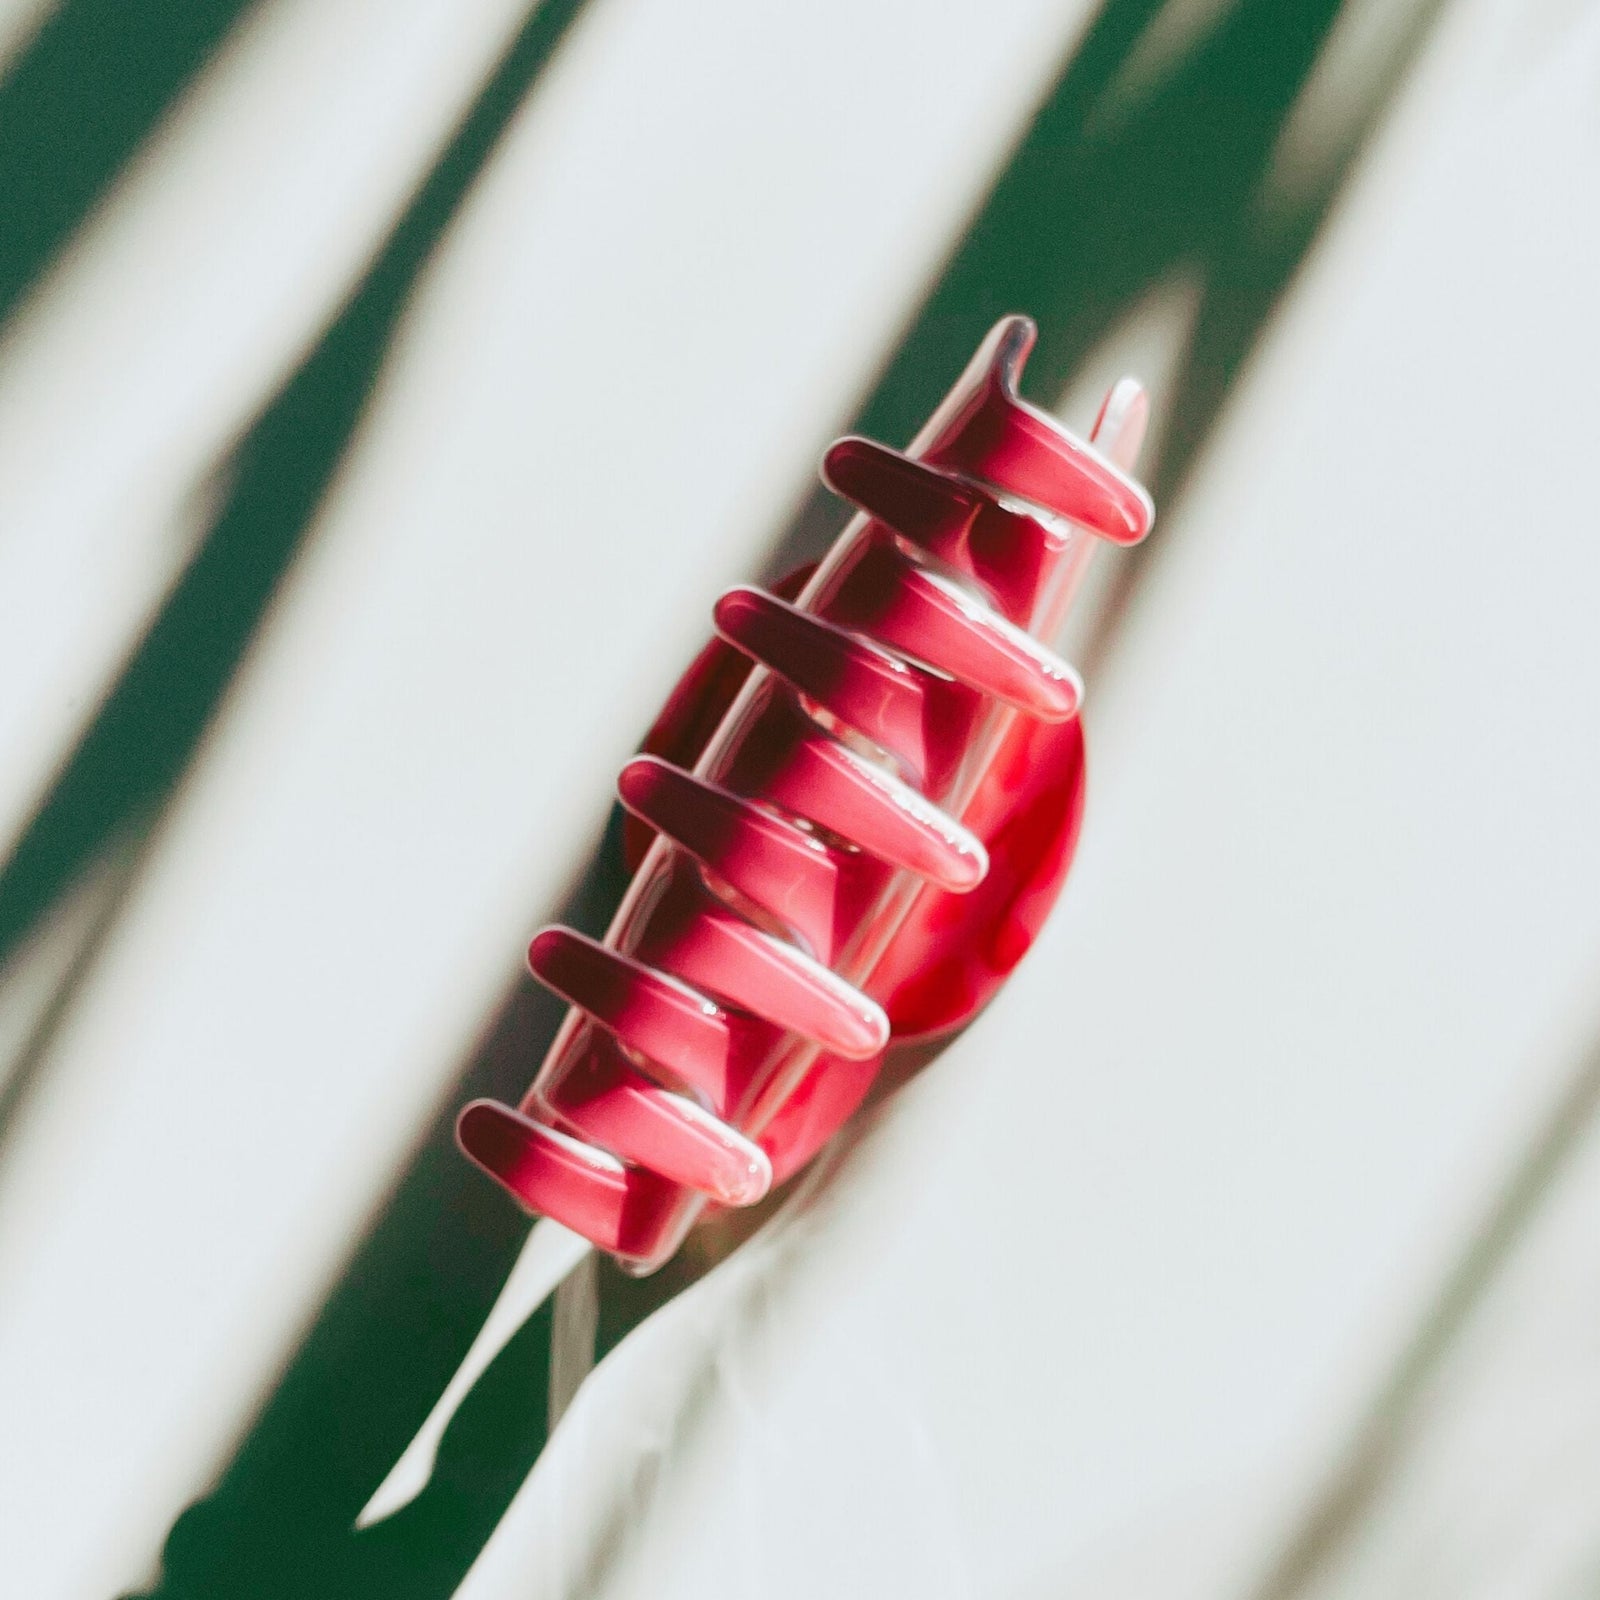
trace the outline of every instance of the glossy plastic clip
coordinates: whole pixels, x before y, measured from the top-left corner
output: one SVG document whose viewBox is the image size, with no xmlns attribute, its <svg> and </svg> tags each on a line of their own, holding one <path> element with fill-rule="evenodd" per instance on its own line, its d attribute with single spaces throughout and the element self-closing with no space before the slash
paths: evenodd
<svg viewBox="0 0 1600 1600">
<path fill-rule="evenodd" d="M 1000 322 L 906 454 L 857 437 L 835 442 L 823 462 L 824 481 L 859 510 L 825 558 L 772 593 L 736 587 L 715 605 L 716 640 L 690 669 L 619 785 L 642 860 L 603 942 L 557 926 L 538 933 L 528 955 L 533 974 L 573 1006 L 521 1106 L 475 1101 L 457 1125 L 462 1149 L 529 1209 L 555 1218 L 641 1273 L 668 1259 L 704 1204 L 749 1205 L 808 1160 L 862 1101 L 891 1042 L 956 1029 L 983 1007 L 1029 947 L 1060 888 L 1076 841 L 1084 791 L 1079 677 L 1050 651 L 1097 538 L 1130 545 L 1151 527 L 1149 496 L 1127 475 L 1144 429 L 1145 396 L 1127 379 L 1110 393 L 1089 446 L 1018 396 L 1018 376 L 1036 331 L 1025 317 Z"/>
</svg>

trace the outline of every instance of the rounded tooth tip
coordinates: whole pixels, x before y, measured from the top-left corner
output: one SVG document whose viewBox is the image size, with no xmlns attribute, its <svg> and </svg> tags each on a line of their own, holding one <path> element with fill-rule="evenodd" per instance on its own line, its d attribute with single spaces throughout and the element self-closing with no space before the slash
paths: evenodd
<svg viewBox="0 0 1600 1600">
<path fill-rule="evenodd" d="M 736 619 L 748 613 L 759 601 L 759 593 L 746 586 L 740 585 L 725 591 L 717 600 L 713 608 L 714 619 L 720 626 L 729 619 Z"/>
<path fill-rule="evenodd" d="M 455 1126 L 455 1136 L 458 1145 L 466 1155 L 482 1164 L 497 1136 L 503 1133 L 511 1119 L 506 1106 L 492 1100 L 481 1099 L 470 1102 L 459 1114 Z"/>
<path fill-rule="evenodd" d="M 841 473 L 847 482 L 854 477 L 855 470 L 863 460 L 870 460 L 879 452 L 869 441 L 858 436 L 848 435 L 835 440 L 825 452 L 821 464 L 821 476 L 830 487 L 837 489 L 843 488 L 838 480 Z"/>
<path fill-rule="evenodd" d="M 1120 506 L 1123 527 L 1125 532 L 1118 542 L 1128 544 L 1139 543 L 1148 536 L 1154 522 L 1154 506 L 1151 497 L 1142 485 L 1130 479 L 1128 483 L 1130 494 L 1124 498 Z"/>
<path fill-rule="evenodd" d="M 729 1181 L 725 1182 L 718 1197 L 726 1204 L 737 1206 L 752 1205 L 763 1199 L 770 1190 L 773 1174 L 770 1161 L 762 1151 L 759 1160 L 751 1159 L 739 1174 L 729 1174 Z"/>
<path fill-rule="evenodd" d="M 557 956 L 569 937 L 565 929 L 558 926 L 551 926 L 539 930 L 530 941 L 527 953 L 529 968 L 536 974 L 553 959 Z"/>
<path fill-rule="evenodd" d="M 633 805 L 644 800 L 655 786 L 657 769 L 661 764 L 656 758 L 649 756 L 640 756 L 632 759 L 620 770 L 617 781 L 617 790 L 625 804 Z"/>
<path fill-rule="evenodd" d="M 1066 720 L 1078 714 L 1082 706 L 1084 695 L 1084 684 L 1076 672 L 1053 676 L 1050 681 L 1049 711 L 1055 720 Z"/>
<path fill-rule="evenodd" d="M 964 893 L 976 888 L 987 875 L 990 863 L 987 851 L 980 840 L 973 834 L 957 841 L 952 841 L 953 849 L 941 862 L 941 869 L 934 881 L 950 892 Z"/>
<path fill-rule="evenodd" d="M 888 1017 L 881 1007 L 871 1003 L 870 1009 L 861 1011 L 856 1019 L 860 1024 L 857 1047 L 861 1058 L 866 1059 L 881 1052 L 888 1046 L 891 1030 Z"/>
<path fill-rule="evenodd" d="M 1108 392 L 1092 434 L 1092 442 L 1116 467 L 1130 473 L 1140 453 L 1150 418 L 1150 403 L 1148 393 L 1138 379 L 1125 375 Z"/>
</svg>

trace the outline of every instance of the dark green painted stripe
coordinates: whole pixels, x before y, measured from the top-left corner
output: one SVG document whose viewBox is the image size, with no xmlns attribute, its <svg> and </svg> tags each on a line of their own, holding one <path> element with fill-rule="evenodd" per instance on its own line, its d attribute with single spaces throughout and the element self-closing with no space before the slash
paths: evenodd
<svg viewBox="0 0 1600 1600">
<path fill-rule="evenodd" d="M 580 0 L 545 0 L 524 25 L 348 302 L 318 344 L 251 425 L 233 457 L 220 469 L 221 504 L 195 555 L 50 788 L 0 873 L 0 966 L 112 838 L 156 814 L 186 770 L 277 587 L 297 552 L 364 412 L 372 387 L 419 272 L 457 211 L 512 116 L 582 5 Z"/>
<path fill-rule="evenodd" d="M 0 85 L 0 324 L 5 320 L 108 189 L 118 173 L 198 73 L 253 0 L 63 0 L 13 62 Z"/>
</svg>

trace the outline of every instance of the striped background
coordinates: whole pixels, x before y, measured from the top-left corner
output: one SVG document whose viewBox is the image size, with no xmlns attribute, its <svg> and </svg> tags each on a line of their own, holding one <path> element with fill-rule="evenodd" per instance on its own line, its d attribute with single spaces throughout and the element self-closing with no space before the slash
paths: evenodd
<svg viewBox="0 0 1600 1600">
<path fill-rule="evenodd" d="M 799 1594 L 1578 1594 L 1597 1571 L 1595 1384 L 1589 1038 L 1600 940 L 1600 692 L 1588 462 L 1596 429 L 1600 38 L 1592 8 L 1565 0 L 1082 0 L 780 5 L 713 0 L 63 0 L 0 5 L 0 1593 L 260 1596 Z M 809 485 L 819 449 L 846 425 L 903 443 L 1000 312 L 1040 321 L 1030 392 L 1082 427 L 1106 379 L 1131 366 L 1155 391 L 1157 535 L 1107 574 L 1072 643 L 1090 678 L 1091 819 L 1063 912 L 1005 999 L 863 1134 L 804 1213 L 641 1327 L 599 1370 L 539 1466 L 549 1312 L 526 1325 L 464 1406 L 423 1496 L 371 1530 L 351 1525 L 445 1385 L 515 1259 L 527 1227 L 448 1148 L 449 1117 L 469 1092 L 516 1094 L 556 1019 L 516 971 L 528 931 L 557 913 L 597 928 L 620 886 L 604 841 L 611 779 L 730 581 L 779 573 L 826 542 L 842 518 Z M 604 1343 L 638 1324 L 642 1306 L 604 1290 Z"/>
</svg>

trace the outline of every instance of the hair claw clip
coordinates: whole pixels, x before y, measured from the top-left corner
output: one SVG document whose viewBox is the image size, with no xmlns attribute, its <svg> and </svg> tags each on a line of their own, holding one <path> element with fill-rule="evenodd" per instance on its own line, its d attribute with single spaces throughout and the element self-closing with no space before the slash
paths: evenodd
<svg viewBox="0 0 1600 1600">
<path fill-rule="evenodd" d="M 857 437 L 836 441 L 822 464 L 827 485 L 859 510 L 822 561 L 767 592 L 735 587 L 715 605 L 716 638 L 689 669 L 619 784 L 636 872 L 603 942 L 554 926 L 534 937 L 531 970 L 572 1007 L 521 1105 L 475 1101 L 458 1120 L 461 1148 L 529 1209 L 553 1217 L 641 1274 L 665 1262 L 706 1203 L 748 1205 L 804 1164 L 863 1101 L 891 1043 L 953 1031 L 985 1005 L 1030 946 L 1061 887 L 1076 842 L 1084 792 L 1079 678 L 1043 643 L 1058 634 L 1096 540 L 1133 544 L 1150 530 L 1152 503 L 1128 475 L 1145 426 L 1144 391 L 1127 379 L 1112 389 L 1088 446 L 1019 396 L 1018 377 L 1036 332 L 1028 318 L 1007 317 L 994 328 L 950 394 L 905 454 Z"/>
</svg>

